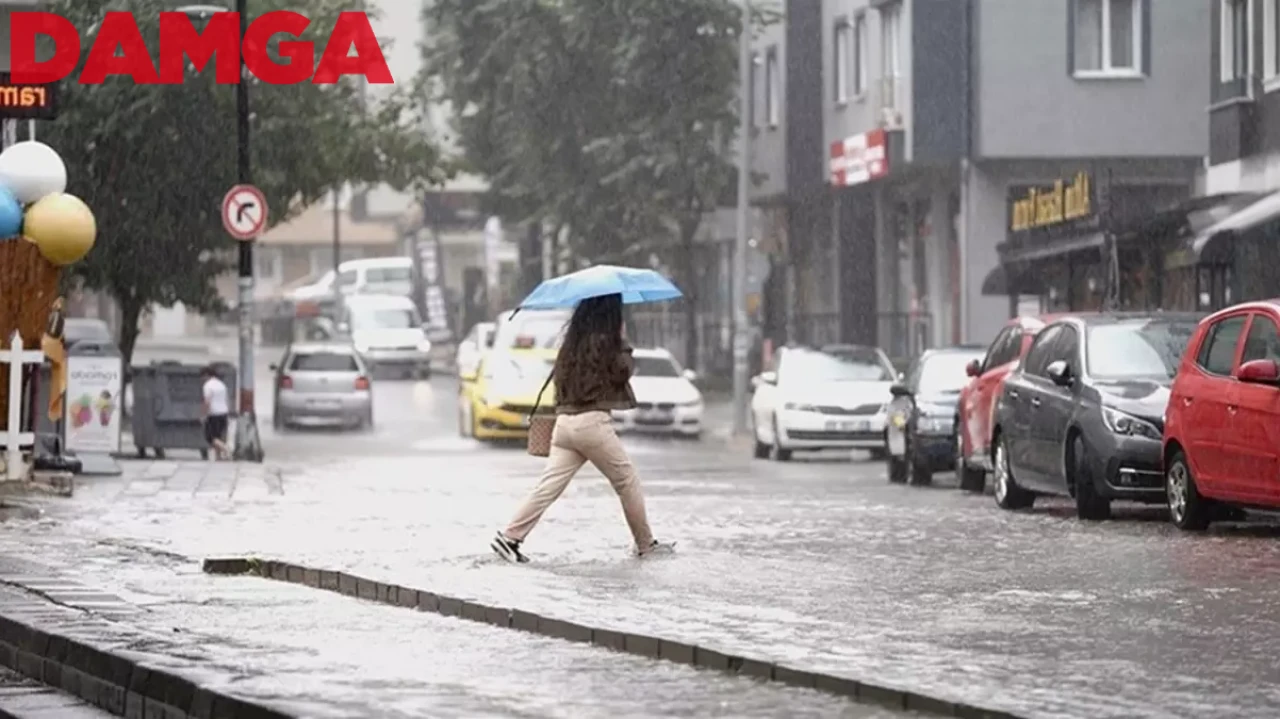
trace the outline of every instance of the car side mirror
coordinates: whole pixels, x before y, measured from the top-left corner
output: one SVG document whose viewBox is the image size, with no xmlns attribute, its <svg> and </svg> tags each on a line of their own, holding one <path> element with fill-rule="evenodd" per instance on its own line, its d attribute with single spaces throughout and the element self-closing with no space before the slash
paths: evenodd
<svg viewBox="0 0 1280 719">
<path fill-rule="evenodd" d="M 696 383 L 698 381 L 699 377 L 698 373 L 691 369 L 686 369 L 682 371 L 681 376 L 689 382 L 692 383 Z"/>
<path fill-rule="evenodd" d="M 975 359 L 970 362 L 966 367 L 966 375 L 971 378 L 978 377 L 981 373 L 981 365 L 979 361 Z"/>
<path fill-rule="evenodd" d="M 912 393 L 905 385 L 898 383 L 897 382 L 890 387 L 890 394 L 895 398 L 911 397 Z"/>
<path fill-rule="evenodd" d="M 1274 360 L 1263 359 L 1247 362 L 1240 367 L 1237 377 L 1242 382 L 1258 384 L 1280 385 L 1280 365 Z"/>
<path fill-rule="evenodd" d="M 1046 369 L 1047 375 L 1055 385 L 1062 387 L 1069 387 L 1073 382 L 1073 374 L 1069 363 L 1063 360 L 1058 360 L 1049 364 Z"/>
<path fill-rule="evenodd" d="M 776 372 L 772 371 L 768 371 L 760 374 L 759 379 L 761 383 L 768 385 L 776 386 L 778 382 L 778 376 Z"/>
</svg>

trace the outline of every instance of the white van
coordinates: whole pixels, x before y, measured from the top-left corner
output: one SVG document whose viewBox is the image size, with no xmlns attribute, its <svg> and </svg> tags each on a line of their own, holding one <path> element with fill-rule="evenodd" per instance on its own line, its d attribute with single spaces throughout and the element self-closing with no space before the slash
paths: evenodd
<svg viewBox="0 0 1280 719">
<path fill-rule="evenodd" d="M 364 360 L 375 369 L 390 368 L 398 370 L 405 375 L 426 379 L 430 377 L 430 354 L 432 346 L 427 336 L 418 309 L 408 297 L 395 295 L 356 294 L 345 297 L 338 331 L 344 334 L 349 334 L 353 344 Z"/>
<path fill-rule="evenodd" d="M 412 259 L 408 257 L 395 256 L 353 260 L 340 263 L 337 275 L 338 286 L 344 295 L 361 294 L 374 294 L 411 296 L 414 288 Z M 296 289 L 289 293 L 289 299 L 294 301 L 323 299 L 333 296 L 335 274 L 331 269 L 314 283 Z"/>
</svg>

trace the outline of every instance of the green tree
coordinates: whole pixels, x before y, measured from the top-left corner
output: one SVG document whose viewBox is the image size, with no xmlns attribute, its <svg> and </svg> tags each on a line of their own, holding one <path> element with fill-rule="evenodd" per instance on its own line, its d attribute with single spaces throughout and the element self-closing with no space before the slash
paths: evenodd
<svg viewBox="0 0 1280 719">
<path fill-rule="evenodd" d="M 41 139 L 60 151 L 68 167 L 68 191 L 84 199 L 98 218 L 98 240 L 87 258 L 71 267 L 71 279 L 87 289 L 105 291 L 118 302 L 122 316 L 120 343 L 127 363 L 131 359 L 142 311 L 152 304 L 171 306 L 177 302 L 206 313 L 224 310 L 213 281 L 234 267 L 236 247 L 221 227 L 220 200 L 237 179 L 235 85 L 216 85 L 212 64 L 198 74 L 189 66 L 186 81 L 178 85 L 137 85 L 129 77 L 110 77 L 102 85 L 79 85 L 70 78 L 62 83 L 61 115 L 41 129 Z M 273 224 L 284 222 L 341 183 L 385 181 L 399 188 L 438 181 L 442 173 L 439 157 L 407 92 L 393 93 L 377 102 L 366 102 L 360 79 L 329 85 L 269 85 L 250 80 L 252 180 L 266 194 Z M 166 0 L 54 0 L 48 9 L 72 20 L 86 39 L 83 54 L 87 54 L 92 31 L 107 10 L 130 9 L 155 53 L 159 12 L 173 7 Z M 349 5 L 338 0 L 254 0 L 254 15 L 278 9 L 297 9 L 313 21 L 301 39 L 318 42 L 317 59 L 338 13 Z"/>
<path fill-rule="evenodd" d="M 681 269 L 687 324 L 687 356 L 694 362 L 697 347 L 694 243 L 705 214 L 714 208 L 734 178 L 730 147 L 737 128 L 737 43 L 741 14 L 733 0 L 436 0 L 423 11 L 431 42 L 425 46 L 426 73 L 423 88 L 459 107 L 458 133 L 470 167 L 489 177 L 494 208 L 513 219 L 543 221 L 568 229 L 571 251 L 586 261 L 645 262 L 651 253 L 666 255 Z"/>
</svg>

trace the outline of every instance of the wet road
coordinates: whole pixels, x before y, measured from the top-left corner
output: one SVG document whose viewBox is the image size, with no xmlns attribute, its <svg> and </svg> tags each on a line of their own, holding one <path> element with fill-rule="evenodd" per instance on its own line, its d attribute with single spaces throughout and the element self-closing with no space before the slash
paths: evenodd
<svg viewBox="0 0 1280 719">
<path fill-rule="evenodd" d="M 379 426 L 372 435 L 346 437 L 310 432 L 265 437 L 272 467 L 131 465 L 131 479 L 82 485 L 71 503 L 56 505 L 24 541 L 65 562 L 92 556 L 104 583 L 147 550 L 163 549 L 189 558 L 246 552 L 281 557 L 607 626 L 621 627 L 1040 717 L 1273 717 L 1280 714 L 1280 671 L 1275 668 L 1274 645 L 1280 631 L 1280 532 L 1265 526 L 1220 527 L 1203 537 L 1178 534 L 1152 509 L 1120 510 L 1118 522 L 1079 524 L 1063 502 L 1016 514 L 997 511 L 990 497 L 965 496 L 947 486 L 930 489 L 889 486 L 879 465 L 830 458 L 781 464 L 749 460 L 746 448 L 713 440 L 698 443 L 628 440 L 643 475 L 656 534 L 681 542 L 677 556 L 661 563 L 632 560 L 615 498 L 595 471 L 585 471 L 528 542 L 536 564 L 515 568 L 493 561 L 484 545 L 537 475 L 540 463 L 517 450 L 484 447 L 456 438 L 453 382 L 440 376 L 429 383 L 376 382 Z M 114 581 L 123 591 L 159 591 L 142 572 Z"/>
</svg>

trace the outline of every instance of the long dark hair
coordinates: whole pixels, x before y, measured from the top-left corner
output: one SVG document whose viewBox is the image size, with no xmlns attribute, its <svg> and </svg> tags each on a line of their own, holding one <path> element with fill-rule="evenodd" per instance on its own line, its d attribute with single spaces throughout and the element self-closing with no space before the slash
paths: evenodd
<svg viewBox="0 0 1280 719">
<path fill-rule="evenodd" d="M 554 371 L 558 398 L 570 402 L 594 395 L 609 381 L 610 370 L 617 362 L 623 347 L 622 330 L 623 324 L 622 299 L 620 293 L 584 299 L 576 308 L 569 323 L 555 363 Z"/>
</svg>

